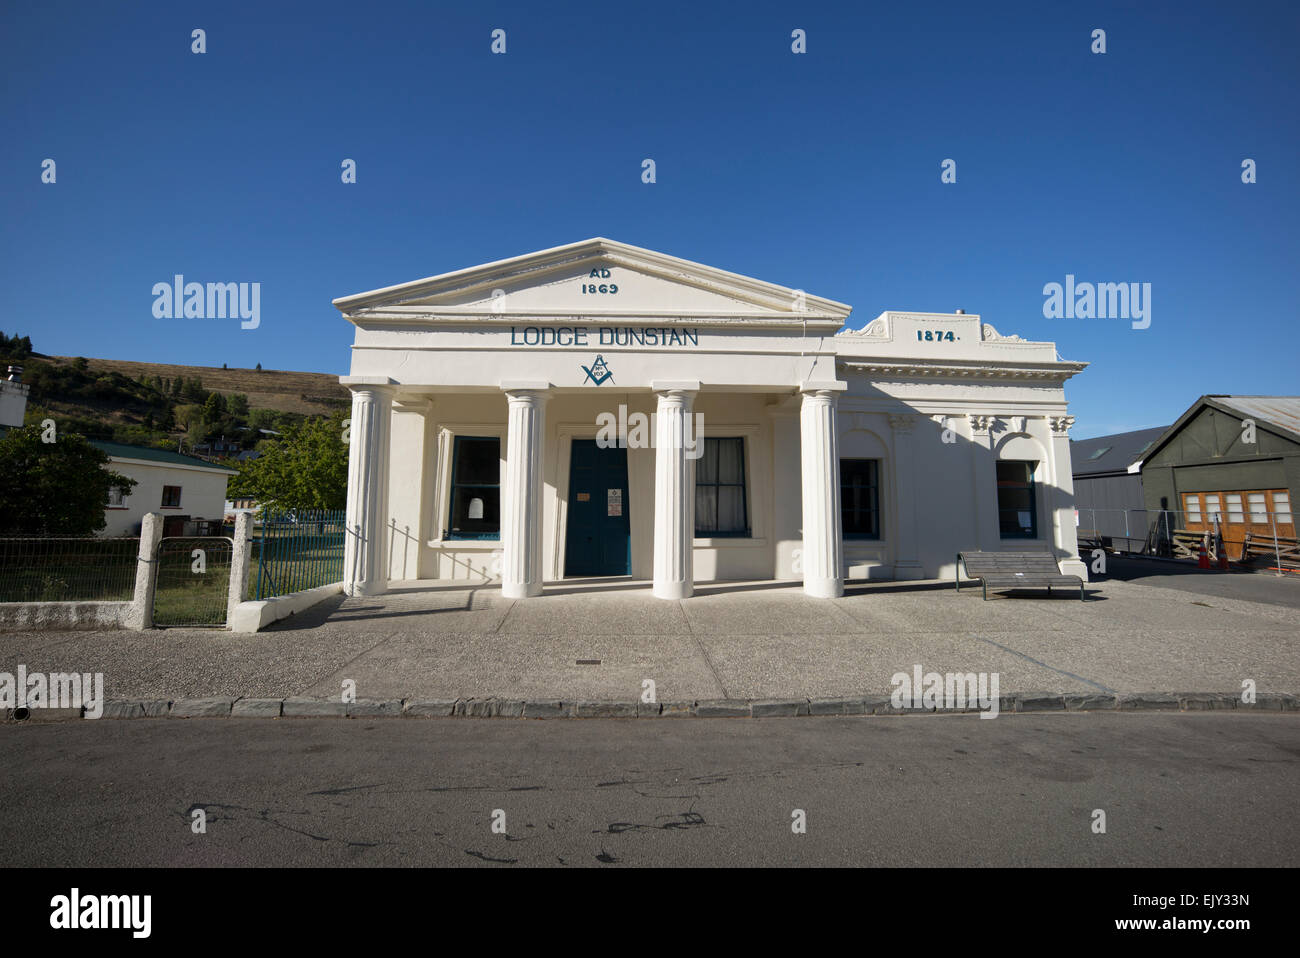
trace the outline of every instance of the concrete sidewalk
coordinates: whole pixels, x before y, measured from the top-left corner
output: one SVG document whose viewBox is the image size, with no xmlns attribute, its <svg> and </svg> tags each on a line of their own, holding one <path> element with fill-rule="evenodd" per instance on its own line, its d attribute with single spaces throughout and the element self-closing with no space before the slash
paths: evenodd
<svg viewBox="0 0 1300 958">
<path fill-rule="evenodd" d="M 896 672 L 997 672 L 1003 696 L 1027 691 L 1086 692 L 1212 691 L 1238 694 L 1247 678 L 1262 692 L 1300 693 L 1300 615 L 1294 609 L 1108 580 L 1089 584 L 1089 600 L 1035 593 L 982 601 L 977 586 L 955 593 L 951 582 L 884 583 L 851 587 L 843 600 L 810 600 L 794 585 L 770 582 L 706 585 L 691 600 L 654 600 L 644 583 L 572 579 L 549 587 L 542 599 L 504 600 L 498 588 L 422 582 L 398 584 L 381 598 L 336 598 L 254 635 L 198 630 L 0 634 L 0 671 L 103 672 L 107 699 L 185 699 L 211 696 L 338 699 L 343 680 L 354 680 L 359 700 L 487 698 L 636 702 L 645 679 L 653 679 L 660 703 L 732 699 L 825 698 L 888 694 Z"/>
</svg>

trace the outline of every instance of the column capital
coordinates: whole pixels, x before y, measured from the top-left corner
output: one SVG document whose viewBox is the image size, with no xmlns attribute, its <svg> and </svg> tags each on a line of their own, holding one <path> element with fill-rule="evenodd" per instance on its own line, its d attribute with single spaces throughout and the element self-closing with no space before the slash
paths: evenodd
<svg viewBox="0 0 1300 958">
<path fill-rule="evenodd" d="M 657 394 L 677 394 L 683 395 L 699 393 L 701 387 L 701 382 L 697 380 L 652 380 L 650 384 L 651 390 Z"/>
<path fill-rule="evenodd" d="M 339 382 L 351 390 L 354 394 L 363 391 L 372 391 L 384 393 L 391 393 L 393 387 L 399 385 L 397 381 L 385 376 L 339 376 Z"/>
<path fill-rule="evenodd" d="M 968 417 L 971 427 L 973 433 L 980 434 L 990 433 L 997 421 L 997 417 L 989 415 L 973 414 L 969 414 Z"/>
<path fill-rule="evenodd" d="M 847 391 L 848 385 L 846 381 L 834 380 L 825 380 L 823 381 L 805 381 L 799 384 L 798 388 L 800 393 L 809 398 L 828 399 L 837 398 L 839 393 Z"/>
<path fill-rule="evenodd" d="M 1048 417 L 1051 430 L 1054 436 L 1068 436 L 1069 431 L 1076 421 L 1075 417 L 1066 415 L 1068 416 L 1052 416 Z"/>
<path fill-rule="evenodd" d="M 544 401 L 550 398 L 552 384 L 547 381 L 535 381 L 513 380 L 511 381 L 500 381 L 499 388 L 512 401 Z"/>
</svg>

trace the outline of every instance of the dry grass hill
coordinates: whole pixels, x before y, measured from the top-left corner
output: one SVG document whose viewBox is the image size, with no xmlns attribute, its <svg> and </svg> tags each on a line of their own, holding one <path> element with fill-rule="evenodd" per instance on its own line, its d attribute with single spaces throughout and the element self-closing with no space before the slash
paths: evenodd
<svg viewBox="0 0 1300 958">
<path fill-rule="evenodd" d="M 120 360 L 87 358 L 90 371 L 105 373 L 116 372 L 133 379 L 143 376 L 170 379 L 180 377 L 200 379 L 205 389 L 226 394 L 242 393 L 247 396 L 250 407 L 310 415 L 327 415 L 350 402 L 350 392 L 338 382 L 338 374 L 262 369 L 264 370 L 151 363 Z M 49 356 L 45 361 L 61 365 L 72 365 L 73 357 Z"/>
</svg>

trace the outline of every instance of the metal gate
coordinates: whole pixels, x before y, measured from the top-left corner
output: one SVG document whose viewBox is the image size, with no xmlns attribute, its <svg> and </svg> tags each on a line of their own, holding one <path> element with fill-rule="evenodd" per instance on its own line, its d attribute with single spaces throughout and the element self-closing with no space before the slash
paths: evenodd
<svg viewBox="0 0 1300 958">
<path fill-rule="evenodd" d="M 233 551 L 233 540 L 226 537 L 164 537 L 159 544 L 155 560 L 155 590 L 153 606 L 153 625 L 157 627 L 223 627 L 226 623 L 228 594 Z"/>
</svg>

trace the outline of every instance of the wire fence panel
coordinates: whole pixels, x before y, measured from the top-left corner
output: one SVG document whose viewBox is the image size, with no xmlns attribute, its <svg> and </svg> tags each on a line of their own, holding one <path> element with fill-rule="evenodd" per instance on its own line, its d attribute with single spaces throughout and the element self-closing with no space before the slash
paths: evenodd
<svg viewBox="0 0 1300 958">
<path fill-rule="evenodd" d="M 0 602 L 124 601 L 133 599 L 140 539 L 127 537 L 0 537 Z"/>
<path fill-rule="evenodd" d="M 164 537 L 159 544 L 156 561 L 156 587 L 153 612 L 153 625 L 160 627 L 218 627 L 226 625 L 227 605 L 234 542 L 224 537 Z"/>
<path fill-rule="evenodd" d="M 342 580 L 345 533 L 345 512 L 338 511 L 302 511 L 266 514 L 262 519 L 260 531 L 253 541 L 253 561 L 257 574 L 250 576 L 249 598 L 262 599 L 286 595 L 334 583 Z"/>
</svg>

